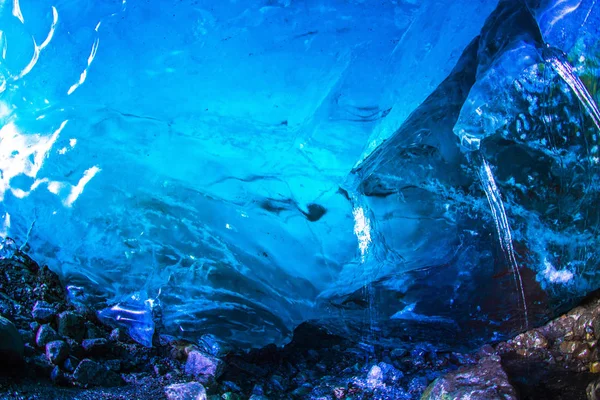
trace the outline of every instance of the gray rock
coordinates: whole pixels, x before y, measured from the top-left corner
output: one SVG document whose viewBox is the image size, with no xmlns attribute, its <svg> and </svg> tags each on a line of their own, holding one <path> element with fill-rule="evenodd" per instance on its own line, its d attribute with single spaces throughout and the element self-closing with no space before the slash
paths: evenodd
<svg viewBox="0 0 600 400">
<path fill-rule="evenodd" d="M 176 384 L 170 385 L 165 388 L 165 395 L 168 400 L 207 400 L 206 390 L 200 383 L 196 382 L 188 382 L 190 383 Z"/>
<path fill-rule="evenodd" d="M 106 339 L 100 338 L 95 339 L 87 339 L 83 340 L 82 345 L 84 352 L 88 354 L 94 355 L 98 355 L 107 352 L 109 349 L 109 343 Z"/>
<path fill-rule="evenodd" d="M 0 315 L 0 359 L 5 366 L 21 363 L 23 359 L 24 349 L 23 341 L 18 331 L 12 322 Z"/>
<path fill-rule="evenodd" d="M 185 366 L 185 373 L 199 378 L 204 383 L 218 378 L 223 371 L 224 362 L 217 358 L 197 350 L 192 350 L 189 354 Z"/>
<path fill-rule="evenodd" d="M 49 303 L 42 301 L 37 301 L 34 306 L 31 314 L 33 318 L 37 321 L 41 323 L 47 323 L 53 320 L 55 316 L 55 310 Z"/>
<path fill-rule="evenodd" d="M 451 372 L 435 380 L 423 393 L 422 400 L 439 400 L 443 399 L 462 400 L 516 400 L 517 398 L 515 389 L 509 383 L 508 378 L 500 363 L 500 359 L 497 355 L 481 359 L 477 365 Z"/>
<path fill-rule="evenodd" d="M 88 359 L 84 359 L 79 364 L 73 373 L 73 379 L 78 383 L 85 386 L 101 386 L 110 387 L 119 386 L 124 383 L 120 375 L 112 371 L 98 363 Z"/>
<path fill-rule="evenodd" d="M 47 343 L 60 339 L 56 331 L 48 324 L 43 324 L 45 325 L 40 326 L 37 332 L 35 340 L 37 346 L 43 348 L 45 347 Z"/>
<path fill-rule="evenodd" d="M 63 366 L 64 370 L 71 373 L 74 372 L 74 371 L 79 363 L 79 361 L 73 357 L 69 357 L 64 363 Z"/>
<path fill-rule="evenodd" d="M 66 336 L 74 339 L 78 341 L 83 340 L 86 334 L 85 320 L 82 316 L 74 312 L 67 311 L 59 314 L 57 319 L 58 325 L 58 333 L 62 336 Z"/>
<path fill-rule="evenodd" d="M 46 355 L 48 359 L 52 364 L 57 365 L 62 364 L 67 358 L 69 354 L 69 347 L 64 341 L 60 340 L 55 340 L 57 341 L 52 341 L 46 344 Z"/>
<path fill-rule="evenodd" d="M 121 360 L 116 359 L 112 360 L 108 360 L 104 363 L 107 368 L 116 372 L 120 371 L 122 364 Z"/>
</svg>

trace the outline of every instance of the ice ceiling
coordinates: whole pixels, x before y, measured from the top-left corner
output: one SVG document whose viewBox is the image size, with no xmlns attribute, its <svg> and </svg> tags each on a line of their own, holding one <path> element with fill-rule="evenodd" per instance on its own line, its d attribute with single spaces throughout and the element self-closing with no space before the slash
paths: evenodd
<svg viewBox="0 0 600 400">
<path fill-rule="evenodd" d="M 207 333 L 236 345 L 255 346 L 286 341 L 295 325 L 310 319 L 359 340 L 401 343 L 423 342 L 442 347 L 472 346 L 543 322 L 598 287 L 599 161 L 600 6 L 595 0 L 511 1 L 404 0 L 377 2 L 362 0 L 166 1 L 0 0 L 0 232 L 61 275 L 73 301 L 97 307 L 103 319 L 127 326 L 141 342 L 149 344 L 153 329 L 194 340 Z"/>
</svg>

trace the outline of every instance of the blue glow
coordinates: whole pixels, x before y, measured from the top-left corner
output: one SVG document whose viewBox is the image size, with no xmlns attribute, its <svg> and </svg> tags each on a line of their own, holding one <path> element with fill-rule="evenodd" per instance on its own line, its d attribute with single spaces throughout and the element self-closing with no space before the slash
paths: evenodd
<svg viewBox="0 0 600 400">
<path fill-rule="evenodd" d="M 205 334 L 248 347 L 283 342 L 298 323 L 313 319 L 338 332 L 370 340 L 428 341 L 439 346 L 468 345 L 540 323 L 598 287 L 598 101 L 600 8 L 591 1 L 527 2 L 462 1 L 266 0 L 260 1 L 0 0 L 0 231 L 60 274 L 73 300 L 96 306 L 107 320 L 121 321 L 147 345 L 154 330 L 149 304 L 161 306 L 165 333 L 197 339 Z M 143 314 L 138 323 L 126 318 Z"/>
</svg>

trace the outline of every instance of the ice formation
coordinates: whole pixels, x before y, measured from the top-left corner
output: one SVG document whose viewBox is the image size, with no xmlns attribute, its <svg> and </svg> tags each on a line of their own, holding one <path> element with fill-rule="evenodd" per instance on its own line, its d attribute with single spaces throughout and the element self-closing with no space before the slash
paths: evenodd
<svg viewBox="0 0 600 400">
<path fill-rule="evenodd" d="M 158 322 L 163 333 L 197 340 L 208 333 L 221 341 L 248 347 L 283 342 L 298 323 L 311 319 L 334 331 L 365 341 L 424 342 L 441 347 L 467 347 L 542 323 L 598 287 L 598 180 L 600 117 L 598 106 L 600 5 L 595 0 L 431 1 L 296 0 L 147 2 L 143 1 L 0 1 L 0 233 L 60 274 L 73 301 L 95 306 L 103 319 L 128 328 L 140 342 L 149 345 Z"/>
</svg>

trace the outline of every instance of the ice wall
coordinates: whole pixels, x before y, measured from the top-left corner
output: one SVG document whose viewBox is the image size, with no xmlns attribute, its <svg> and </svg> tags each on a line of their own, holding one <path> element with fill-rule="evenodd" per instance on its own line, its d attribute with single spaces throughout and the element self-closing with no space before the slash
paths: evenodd
<svg viewBox="0 0 600 400">
<path fill-rule="evenodd" d="M 510 118 L 503 126 L 516 125 L 522 111 L 508 104 L 520 94 L 509 91 L 525 72 L 535 70 L 535 85 L 548 101 L 568 104 L 566 115 L 556 115 L 589 139 L 589 119 L 576 94 L 552 66 L 554 57 L 540 53 L 547 42 L 562 50 L 593 98 L 597 76 L 594 2 L 561 2 L 523 5 L 527 24 L 497 14 L 474 42 L 496 4 L 490 1 L 220 1 L 42 1 L 0 2 L 0 163 L 1 231 L 61 274 L 73 300 L 97 306 L 108 320 L 123 312 L 161 307 L 163 332 L 195 339 L 207 333 L 237 344 L 255 346 L 284 341 L 297 323 L 311 318 L 359 338 L 436 341 L 458 327 L 480 339 L 515 328 L 523 315 L 513 280 L 518 269 L 529 305 L 535 291 L 543 316 L 553 312 L 555 305 L 545 300 L 550 287 L 566 288 L 539 277 L 544 264 L 537 254 L 525 265 L 520 258 L 540 251 L 529 238 L 555 232 L 546 225 L 556 216 L 542 217 L 539 228 L 526 223 L 544 207 L 578 201 L 594 202 L 595 191 L 544 197 L 520 167 L 539 159 L 511 158 L 498 129 L 475 129 L 471 110 L 483 110 Z M 549 274 L 571 271 L 576 278 L 565 291 L 572 300 L 592 287 L 593 256 L 582 270 L 568 269 L 551 256 Z M 593 147 L 564 147 L 566 154 L 576 158 L 565 170 L 586 164 L 577 186 L 595 189 L 594 166 L 581 160 Z M 514 253 L 502 249 L 492 212 L 501 200 Z M 539 207 L 507 197 L 517 189 L 529 196 L 523 184 L 537 194 Z M 482 173 L 488 165 L 500 193 L 483 191 Z M 484 139 L 476 155 L 460 147 L 460 137 Z M 514 141 L 519 151 L 546 153 L 532 141 Z M 512 46 L 523 40 L 537 63 L 522 58 Z M 492 22 L 516 39 L 502 48 Z M 590 202 L 577 207 L 588 226 L 594 226 Z M 539 164 L 550 170 L 557 167 L 548 159 Z M 541 184 L 549 185 L 559 179 L 552 175 Z M 512 253 L 519 265 L 506 264 Z M 517 204 L 524 210 L 519 226 Z M 441 334 L 430 336 L 432 324 Z M 573 221 L 564 221 L 560 233 Z M 140 321 L 143 333 L 149 321 Z"/>
</svg>

